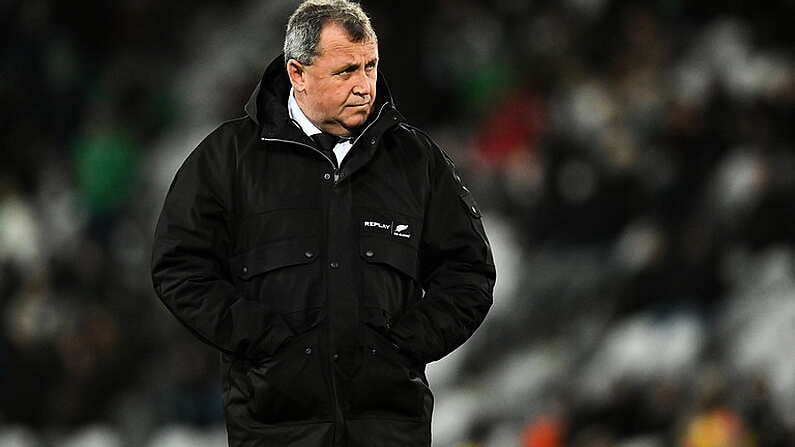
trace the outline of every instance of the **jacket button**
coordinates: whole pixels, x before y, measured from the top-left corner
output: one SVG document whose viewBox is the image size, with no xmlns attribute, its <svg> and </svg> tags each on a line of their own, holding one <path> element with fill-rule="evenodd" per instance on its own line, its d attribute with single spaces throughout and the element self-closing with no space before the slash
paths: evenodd
<svg viewBox="0 0 795 447">
<path fill-rule="evenodd" d="M 306 349 L 304 351 L 306 355 L 310 355 L 312 352 L 312 348 L 310 347 L 306 347 Z"/>
<path fill-rule="evenodd" d="M 248 272 L 248 268 L 246 267 L 242 267 L 242 271 L 243 273 L 247 273 Z"/>
<path fill-rule="evenodd" d="M 340 265 L 339 262 L 335 261 L 333 261 L 329 264 L 331 268 L 335 269 L 339 268 Z"/>
<path fill-rule="evenodd" d="M 374 256 L 374 252 L 372 250 L 368 250 L 365 252 L 365 256 L 368 257 L 372 257 Z"/>
<path fill-rule="evenodd" d="M 304 254 L 306 258 L 312 258 L 314 255 L 315 254 L 311 251 L 306 251 Z"/>
<path fill-rule="evenodd" d="M 374 138 L 372 139 L 371 139 L 370 143 L 371 145 L 375 145 L 376 143 L 376 139 Z"/>
<path fill-rule="evenodd" d="M 329 173 L 325 173 L 323 176 L 324 180 L 330 180 L 331 178 L 331 174 Z"/>
<path fill-rule="evenodd" d="M 375 348 L 371 348 L 371 352 L 370 350 L 371 355 L 374 355 L 372 356 L 376 355 L 377 351 Z"/>
<path fill-rule="evenodd" d="M 336 353 L 332 355 L 332 359 L 335 361 L 338 361 L 339 357 L 339 354 L 336 354 Z"/>
</svg>

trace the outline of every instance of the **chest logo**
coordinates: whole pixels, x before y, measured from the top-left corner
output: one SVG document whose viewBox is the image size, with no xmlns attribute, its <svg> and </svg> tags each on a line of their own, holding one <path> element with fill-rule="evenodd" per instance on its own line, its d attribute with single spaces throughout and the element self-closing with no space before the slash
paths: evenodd
<svg viewBox="0 0 795 447">
<path fill-rule="evenodd" d="M 369 232 L 376 232 L 388 234 L 395 237 L 408 239 L 412 237 L 409 224 L 396 223 L 392 221 L 363 220 L 362 223 L 365 230 Z"/>
</svg>

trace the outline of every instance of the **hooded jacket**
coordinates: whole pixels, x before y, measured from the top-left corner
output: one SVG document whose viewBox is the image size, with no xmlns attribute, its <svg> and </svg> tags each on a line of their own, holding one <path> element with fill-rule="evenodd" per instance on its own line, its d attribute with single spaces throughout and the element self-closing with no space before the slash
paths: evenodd
<svg viewBox="0 0 795 447">
<path fill-rule="evenodd" d="M 222 123 L 193 150 L 176 173 L 157 224 L 152 255 L 152 279 L 156 293 L 173 315 L 201 340 L 220 350 L 226 424 L 230 446 L 377 447 L 429 446 L 433 398 L 425 373 L 426 364 L 444 357 L 468 339 L 483 320 L 491 304 L 496 270 L 477 204 L 460 179 L 450 158 L 422 132 L 407 123 L 395 107 L 383 76 L 379 76 L 375 106 L 340 167 L 290 120 L 286 106 L 290 85 L 281 56 L 270 64 L 245 107 L 246 117 Z"/>
</svg>

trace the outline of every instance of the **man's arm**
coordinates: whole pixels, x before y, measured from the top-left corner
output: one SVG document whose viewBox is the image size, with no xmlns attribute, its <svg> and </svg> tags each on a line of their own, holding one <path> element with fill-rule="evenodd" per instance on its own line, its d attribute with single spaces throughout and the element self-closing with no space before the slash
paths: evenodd
<svg viewBox="0 0 795 447">
<path fill-rule="evenodd" d="M 452 162 L 444 152 L 429 141 L 435 151 L 436 166 L 432 178 L 433 185 L 426 214 L 420 248 L 421 282 L 426 293 L 419 304 L 407 310 L 387 333 L 401 351 L 424 363 L 435 361 L 447 355 L 467 340 L 474 332 L 484 319 L 493 301 L 493 291 L 496 275 L 492 253 L 480 219 L 480 211 L 470 193 L 461 182 Z"/>
<path fill-rule="evenodd" d="M 228 225 L 232 199 L 230 186 L 234 164 L 231 154 L 234 150 L 232 137 L 223 135 L 223 126 L 212 133 L 192 152 L 178 171 L 169 189 L 156 229 L 153 247 L 151 271 L 154 290 L 173 315 L 201 340 L 226 353 L 254 357 L 258 341 L 267 331 L 263 310 L 258 303 L 244 299 L 236 294 L 226 262 L 230 245 L 230 229 Z"/>
</svg>

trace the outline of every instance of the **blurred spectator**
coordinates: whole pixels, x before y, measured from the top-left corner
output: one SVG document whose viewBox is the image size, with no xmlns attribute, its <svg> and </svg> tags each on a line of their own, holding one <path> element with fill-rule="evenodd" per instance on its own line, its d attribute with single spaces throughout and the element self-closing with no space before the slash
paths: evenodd
<svg viewBox="0 0 795 447">
<path fill-rule="evenodd" d="M 137 163 L 133 143 L 127 135 L 110 130 L 99 130 L 85 136 L 75 145 L 75 167 L 82 200 L 90 213 L 89 230 L 90 234 L 99 241 L 105 242 L 114 227 L 118 225 L 116 219 L 120 211 L 130 198 L 135 189 Z"/>
<path fill-rule="evenodd" d="M 529 423 L 522 434 L 521 447 L 561 447 L 564 445 L 563 440 L 563 435 L 565 432 L 564 425 L 560 418 L 555 416 L 542 416 Z"/>
<path fill-rule="evenodd" d="M 686 447 L 735 447 L 752 446 L 751 438 L 745 432 L 742 421 L 736 414 L 726 408 L 717 407 L 706 410 L 695 417 L 688 425 L 682 445 Z"/>
</svg>

